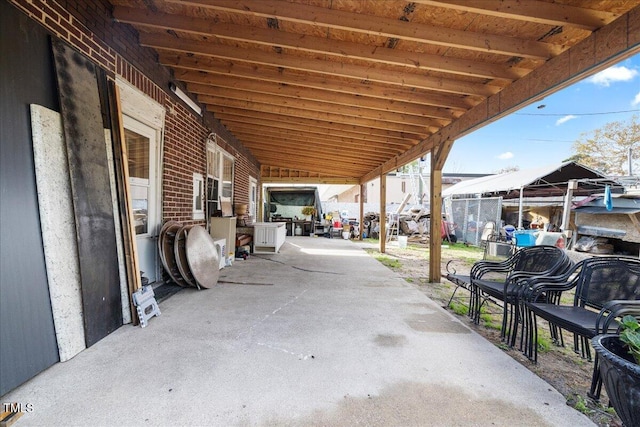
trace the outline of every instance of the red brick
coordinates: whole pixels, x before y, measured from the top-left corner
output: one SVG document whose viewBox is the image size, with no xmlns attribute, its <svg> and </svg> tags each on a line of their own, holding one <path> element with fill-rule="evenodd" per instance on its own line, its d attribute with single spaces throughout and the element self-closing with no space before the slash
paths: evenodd
<svg viewBox="0 0 640 427">
<path fill-rule="evenodd" d="M 33 16 L 36 20 L 41 21 L 43 20 L 44 15 L 41 9 L 36 8 L 35 6 L 29 3 L 23 2 L 22 2 L 17 6 L 26 11 L 29 15 Z"/>
<path fill-rule="evenodd" d="M 69 36 L 68 31 L 50 17 L 49 16 L 45 16 L 45 18 L 44 22 L 46 27 L 60 37 L 65 39 L 68 40 Z"/>
</svg>

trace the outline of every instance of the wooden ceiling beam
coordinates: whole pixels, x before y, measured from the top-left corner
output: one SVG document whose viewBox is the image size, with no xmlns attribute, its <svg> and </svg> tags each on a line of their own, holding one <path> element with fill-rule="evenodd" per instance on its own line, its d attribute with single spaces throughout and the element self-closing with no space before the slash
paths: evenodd
<svg viewBox="0 0 640 427">
<path fill-rule="evenodd" d="M 445 127 L 410 149 L 402 155 L 393 158 L 361 177 L 360 183 L 364 183 L 413 160 L 423 153 L 431 151 L 434 147 L 446 144 L 508 114 L 533 103 L 545 96 L 558 91 L 580 80 L 597 73 L 624 59 L 640 52 L 640 38 L 637 31 L 640 26 L 640 5 L 620 17 L 604 29 L 596 32 L 565 51 L 560 55 L 547 62 L 534 71 L 472 109 L 450 125 Z M 439 158 L 443 163 L 446 158 Z"/>
<path fill-rule="evenodd" d="M 451 120 L 460 116 L 463 112 L 455 112 L 441 107 L 425 106 L 387 100 L 359 97 L 352 95 L 330 93 L 315 89 L 301 89 L 289 86 L 277 88 L 276 85 L 263 85 L 258 91 L 195 83 L 191 83 L 186 85 L 191 93 L 197 94 L 222 96 L 229 98 L 257 102 L 288 103 L 292 100 L 331 104 L 340 106 L 351 105 L 364 109 L 411 115 L 418 117 Z"/>
<path fill-rule="evenodd" d="M 278 114 L 282 116 L 281 120 L 287 117 L 296 117 L 312 119 L 316 119 L 327 122 L 349 124 L 377 129 L 392 130 L 417 134 L 431 134 L 432 132 L 428 126 L 422 126 L 392 122 L 383 122 L 379 120 L 364 118 L 360 118 L 349 116 L 346 117 L 339 114 L 326 112 L 299 110 L 287 107 L 276 107 L 266 104 L 252 103 L 248 103 L 240 101 L 217 99 L 213 100 L 208 96 L 201 96 L 200 101 L 207 105 L 207 110 L 212 112 L 221 111 L 220 107 L 229 107 Z"/>
<path fill-rule="evenodd" d="M 489 96 L 498 92 L 502 88 L 499 86 L 430 76 L 426 74 L 414 73 L 404 73 L 400 70 L 388 69 L 351 64 L 334 61 L 308 58 L 285 53 L 269 52 L 259 49 L 244 49 L 232 46 L 216 44 L 210 41 L 201 41 L 174 37 L 169 35 L 140 33 L 140 42 L 142 46 L 168 51 L 197 54 L 234 61 L 242 61 L 247 63 L 279 67 L 312 73 L 358 80 L 365 80 L 400 86 L 420 88 L 430 90 L 467 95 Z"/>
<path fill-rule="evenodd" d="M 375 142 L 364 140 L 353 140 L 341 138 L 323 138 L 317 135 L 298 131 L 293 131 L 281 130 L 254 125 L 245 127 L 237 123 L 229 124 L 231 132 L 246 135 L 263 136 L 265 140 L 265 144 L 277 144 L 279 139 L 296 139 L 312 143 L 321 148 L 340 150 L 341 147 L 347 150 L 376 150 L 378 156 L 385 156 L 394 155 L 400 153 L 410 147 L 402 148 L 397 146 L 389 145 L 383 142 Z"/>
<path fill-rule="evenodd" d="M 302 109 L 311 111 L 330 112 L 347 116 L 360 117 L 392 122 L 413 124 L 419 126 L 442 126 L 448 124 L 457 117 L 450 115 L 442 118 L 444 114 L 439 111 L 435 111 L 429 107 L 425 107 L 425 114 L 419 115 L 416 110 L 410 113 L 394 111 L 389 109 L 366 107 L 361 106 L 357 101 L 339 103 L 326 100 L 316 101 L 305 98 L 296 98 L 283 96 L 271 95 L 232 89 L 225 89 L 205 88 L 200 86 L 193 90 L 193 86 L 187 86 L 190 91 L 200 96 L 207 96 L 215 98 L 234 100 L 251 103 L 257 103 L 268 104 L 275 107 L 281 106 Z"/>
<path fill-rule="evenodd" d="M 239 122 L 225 122 L 225 125 L 235 134 L 235 132 L 246 134 L 260 135 L 269 136 L 274 138 L 287 137 L 294 137 L 301 140 L 307 140 L 327 144 L 327 148 L 331 147 L 338 148 L 341 146 L 348 149 L 361 149 L 365 147 L 375 147 L 376 151 L 381 155 L 392 155 L 405 150 L 416 144 L 408 144 L 404 146 L 389 144 L 385 141 L 373 141 L 366 139 L 356 139 L 344 137 L 332 136 L 316 134 L 298 130 L 282 129 L 267 126 L 245 125 Z"/>
<path fill-rule="evenodd" d="M 436 55 L 391 49 L 382 44 L 374 49 L 357 43 L 310 36 L 302 37 L 298 34 L 281 31 L 217 22 L 207 19 L 151 11 L 147 9 L 139 9 L 119 6 L 114 8 L 113 14 L 116 20 L 138 26 L 163 30 L 171 30 L 211 37 L 215 37 L 270 46 L 275 46 L 308 52 L 332 55 L 342 58 L 348 58 L 390 65 L 421 69 L 491 79 L 515 80 L 527 74 L 530 69 Z"/>
<path fill-rule="evenodd" d="M 376 156 L 364 156 L 356 151 L 351 151 L 347 149 L 339 150 L 332 148 L 316 147 L 314 142 L 307 142 L 309 148 L 303 149 L 297 148 L 301 144 L 301 140 L 292 140 L 282 139 L 279 146 L 274 146 L 261 144 L 261 138 L 255 135 L 249 136 L 245 135 L 242 140 L 254 154 L 259 156 L 259 152 L 270 152 L 291 158 L 295 156 L 296 160 L 306 158 L 318 162 L 328 162 L 332 163 L 337 160 L 346 161 L 356 161 L 367 168 L 374 168 L 382 163 L 387 159 Z M 288 144 L 292 148 L 286 148 Z"/>
<path fill-rule="evenodd" d="M 323 76 L 294 74 L 288 70 L 278 69 L 271 67 L 253 67 L 242 64 L 223 63 L 216 59 L 198 56 L 192 57 L 182 54 L 160 53 L 160 63 L 175 69 L 175 77 L 179 80 L 188 82 L 213 84 L 220 79 L 228 79 L 230 85 L 240 85 L 242 80 L 252 81 L 258 84 L 275 83 L 283 85 L 290 85 L 305 88 L 311 88 L 366 97 L 381 98 L 413 103 L 421 105 L 430 105 L 466 111 L 482 100 L 479 96 L 475 98 L 463 95 L 448 94 L 422 89 L 400 87 L 375 83 L 364 80 L 357 83 L 350 82 L 346 83 L 336 79 L 330 79 Z"/>
<path fill-rule="evenodd" d="M 394 147 L 401 147 L 408 148 L 418 142 L 415 140 L 386 138 L 373 134 L 347 132 L 331 128 L 323 127 L 318 124 L 311 124 L 301 125 L 289 122 L 281 122 L 243 116 L 235 116 L 227 114 L 216 114 L 216 116 L 223 124 L 235 127 L 238 125 L 244 125 L 252 127 L 264 127 L 274 129 L 304 132 L 310 135 L 319 135 L 324 137 L 343 138 L 354 141 L 370 141 L 374 143 L 382 143 Z"/>
<path fill-rule="evenodd" d="M 299 132 L 281 131 L 260 127 L 250 127 L 244 128 L 237 126 L 230 129 L 238 139 L 244 143 L 247 136 L 247 141 L 260 141 L 265 146 L 273 146 L 277 148 L 284 141 L 294 141 L 304 144 L 310 144 L 316 149 L 328 150 L 334 152 L 355 150 L 353 151 L 361 151 L 366 148 L 370 149 L 372 153 L 370 157 L 380 161 L 386 158 L 390 155 L 396 155 L 404 150 L 386 146 L 384 143 L 373 143 L 369 141 L 355 141 L 336 138 L 323 138 L 313 135 L 308 135 Z"/>
<path fill-rule="evenodd" d="M 299 168 L 312 172 L 320 173 L 338 177 L 355 177 L 360 176 L 370 169 L 369 167 L 364 167 L 358 162 L 334 162 L 323 164 L 317 161 L 311 161 L 295 158 L 290 160 L 281 155 L 270 153 L 262 153 L 256 150 L 256 154 L 261 164 L 273 167 L 290 168 L 293 163 Z"/>
<path fill-rule="evenodd" d="M 343 177 L 270 177 L 261 175 L 261 181 L 263 184 L 276 183 L 299 184 L 320 185 L 324 184 L 331 185 L 358 185 L 358 179 Z"/>
<path fill-rule="evenodd" d="M 523 1 L 519 0 L 414 0 L 415 3 L 438 7 L 448 8 L 466 12 L 476 13 L 496 17 L 539 23 L 554 26 L 569 26 L 589 31 L 593 31 L 611 22 L 618 16 L 614 13 L 575 6 L 534 0 Z"/>
<path fill-rule="evenodd" d="M 324 27 L 356 32 L 370 35 L 395 38 L 404 40 L 505 55 L 547 60 L 559 54 L 562 47 L 542 42 L 460 30 L 430 25 L 405 22 L 397 19 L 380 17 L 369 19 L 363 14 L 300 4 L 293 7 L 286 2 L 274 0 L 265 0 L 249 3 L 240 1 L 218 0 L 166 0 L 170 3 L 176 3 L 240 14 L 244 14 L 300 23 L 317 27 Z"/>
<path fill-rule="evenodd" d="M 328 133 L 335 132 L 339 132 L 346 135 L 351 135 L 355 138 L 372 135 L 376 137 L 383 138 L 393 144 L 398 144 L 402 145 L 408 142 L 414 143 L 421 140 L 431 133 L 425 132 L 420 134 L 394 130 L 386 129 L 373 128 L 366 126 L 328 121 L 322 119 L 322 117 L 313 118 L 287 117 L 285 121 L 281 116 L 269 112 L 255 111 L 230 107 L 223 107 L 211 106 L 210 112 L 214 112 L 216 117 L 231 117 L 237 120 L 243 120 L 250 122 L 254 119 L 266 120 L 272 122 L 274 126 L 283 126 L 289 124 L 294 124 L 298 126 L 321 129 Z"/>
<path fill-rule="evenodd" d="M 298 148 L 299 144 L 306 142 L 296 139 L 289 139 L 283 138 L 280 143 L 272 145 L 265 145 L 262 138 L 257 135 L 244 135 L 243 141 L 252 152 L 270 152 L 276 155 L 295 157 L 296 161 L 300 159 L 308 159 L 313 161 L 328 162 L 332 163 L 336 161 L 356 161 L 368 167 L 375 167 L 384 161 L 378 156 L 370 156 L 364 157 L 357 152 L 352 151 L 346 148 L 342 150 L 330 149 L 319 147 L 312 143 L 306 143 L 308 148 L 302 149 Z M 295 144 L 293 148 L 288 148 L 290 143 Z"/>
<path fill-rule="evenodd" d="M 286 108 L 313 113 L 317 112 L 322 113 L 328 113 L 340 115 L 343 121 L 349 121 L 349 118 L 358 120 L 363 119 L 379 121 L 382 127 L 387 123 L 403 124 L 426 128 L 433 126 L 440 128 L 451 122 L 451 120 L 418 117 L 405 114 L 366 109 L 344 105 L 330 104 L 319 102 L 296 100 L 290 97 L 286 102 L 276 98 L 272 99 L 271 102 L 263 97 L 259 100 L 254 101 L 246 99 L 227 98 L 225 92 L 218 96 L 208 95 L 200 95 L 198 98 L 204 103 L 219 105 L 253 109 L 257 105 L 262 105 L 262 111 L 278 111 L 282 108 Z"/>
</svg>

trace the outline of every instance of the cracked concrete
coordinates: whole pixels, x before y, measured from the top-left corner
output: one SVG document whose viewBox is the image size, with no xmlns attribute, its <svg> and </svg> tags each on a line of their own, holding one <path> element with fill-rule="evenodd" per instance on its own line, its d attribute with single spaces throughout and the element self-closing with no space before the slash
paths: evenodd
<svg viewBox="0 0 640 427">
<path fill-rule="evenodd" d="M 566 405 L 563 397 L 549 385 L 461 323 L 419 291 L 365 253 L 357 243 L 338 239 L 289 237 L 278 255 L 255 255 L 221 271 L 221 284 L 206 290 L 185 289 L 161 304 L 162 315 L 151 320 L 145 329 L 126 325 L 67 362 L 59 363 L 2 398 L 3 402 L 31 403 L 34 410 L 18 420 L 17 427 L 40 425 L 97 426 L 176 426 L 254 426 L 345 426 L 516 425 L 581 426 L 592 425 L 589 419 Z"/>
</svg>

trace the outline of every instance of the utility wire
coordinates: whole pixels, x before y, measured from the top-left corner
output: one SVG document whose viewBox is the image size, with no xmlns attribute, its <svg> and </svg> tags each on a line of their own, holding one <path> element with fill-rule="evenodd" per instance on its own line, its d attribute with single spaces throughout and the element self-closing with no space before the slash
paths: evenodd
<svg viewBox="0 0 640 427">
<path fill-rule="evenodd" d="M 520 140 L 526 141 L 541 142 L 575 142 L 575 140 L 565 140 L 547 139 L 526 139 L 524 138 Z"/>
<path fill-rule="evenodd" d="M 607 112 L 585 113 L 568 113 L 564 114 L 556 113 L 513 113 L 516 115 L 541 116 L 570 116 L 568 115 L 576 116 L 590 116 L 599 115 L 618 114 L 634 112 L 640 112 L 640 109 L 636 109 L 632 110 L 628 110 L 618 111 Z"/>
</svg>

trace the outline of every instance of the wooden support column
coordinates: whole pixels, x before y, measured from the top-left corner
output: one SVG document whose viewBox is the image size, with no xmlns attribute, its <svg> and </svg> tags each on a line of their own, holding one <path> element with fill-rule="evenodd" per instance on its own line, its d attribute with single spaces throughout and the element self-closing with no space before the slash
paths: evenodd
<svg viewBox="0 0 640 427">
<path fill-rule="evenodd" d="M 266 221 L 265 217 L 264 206 L 264 186 L 261 180 L 258 186 L 257 202 L 256 211 L 256 217 L 253 222 L 261 222 Z"/>
<path fill-rule="evenodd" d="M 384 173 L 380 175 L 380 223 L 379 230 L 380 252 L 385 254 L 386 250 L 386 174 Z"/>
<path fill-rule="evenodd" d="M 441 282 L 441 271 L 442 215 L 442 170 L 447 157 L 453 144 L 453 140 L 448 139 L 443 144 L 431 151 L 430 203 L 430 209 L 431 213 L 430 220 L 430 236 L 429 247 L 430 251 L 429 272 L 429 282 L 434 283 Z"/>
<path fill-rule="evenodd" d="M 430 212 L 431 210 L 430 225 L 429 256 L 430 257 L 429 268 L 429 282 L 440 282 L 441 278 L 440 266 L 441 262 L 441 252 L 442 232 L 441 234 L 442 218 L 441 214 L 442 208 L 442 199 L 441 195 L 442 183 L 442 170 L 433 168 L 435 162 L 432 155 L 430 179 Z"/>
<path fill-rule="evenodd" d="M 358 240 L 362 241 L 363 237 L 364 217 L 364 195 L 366 183 L 362 183 L 359 187 L 359 192 L 360 190 L 359 197 L 359 236 Z"/>
</svg>

